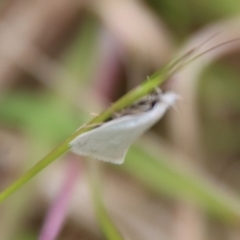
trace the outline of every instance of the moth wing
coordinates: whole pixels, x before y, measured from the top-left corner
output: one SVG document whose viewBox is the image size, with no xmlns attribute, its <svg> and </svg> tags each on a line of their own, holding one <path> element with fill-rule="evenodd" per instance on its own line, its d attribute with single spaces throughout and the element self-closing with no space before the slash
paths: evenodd
<svg viewBox="0 0 240 240">
<path fill-rule="evenodd" d="M 142 134 L 159 120 L 164 114 L 169 107 L 175 102 L 176 98 L 176 94 L 169 93 L 162 96 L 168 101 L 163 101 L 156 103 L 154 107 L 149 111 L 142 113 L 134 115 L 130 115 L 126 116 L 107 122 L 100 126 L 88 132 L 84 133 L 80 135 L 70 142 L 71 150 L 73 152 L 80 155 L 93 157 L 94 158 L 108 162 L 119 164 L 123 163 L 126 154 L 131 144 Z"/>
</svg>

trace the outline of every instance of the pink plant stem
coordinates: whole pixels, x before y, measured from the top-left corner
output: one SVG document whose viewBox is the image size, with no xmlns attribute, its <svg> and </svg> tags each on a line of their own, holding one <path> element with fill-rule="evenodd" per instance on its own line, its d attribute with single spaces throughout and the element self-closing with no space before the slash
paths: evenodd
<svg viewBox="0 0 240 240">
<path fill-rule="evenodd" d="M 65 180 L 62 185 L 59 193 L 50 209 L 48 213 L 42 229 L 40 233 L 39 240 L 55 240 L 58 235 L 61 229 L 67 214 L 67 211 L 69 203 L 73 190 L 78 178 L 79 174 L 79 159 L 68 159 L 69 163 L 68 169 Z M 75 157 L 70 157 L 73 158 Z"/>
</svg>

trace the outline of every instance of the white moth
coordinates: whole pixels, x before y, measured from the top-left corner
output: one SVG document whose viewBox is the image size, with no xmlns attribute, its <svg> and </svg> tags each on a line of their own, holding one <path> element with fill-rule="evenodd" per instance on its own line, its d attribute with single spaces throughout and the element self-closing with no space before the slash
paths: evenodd
<svg viewBox="0 0 240 240">
<path fill-rule="evenodd" d="M 164 114 L 168 108 L 174 104 L 178 97 L 175 93 L 171 92 L 163 94 L 158 90 L 144 98 L 141 99 L 129 107 L 113 115 L 113 119 L 100 125 L 100 126 L 80 135 L 70 142 L 71 151 L 79 155 L 92 157 L 100 160 L 117 164 L 123 164 L 125 156 L 131 144 L 141 135 L 158 121 Z"/>
</svg>

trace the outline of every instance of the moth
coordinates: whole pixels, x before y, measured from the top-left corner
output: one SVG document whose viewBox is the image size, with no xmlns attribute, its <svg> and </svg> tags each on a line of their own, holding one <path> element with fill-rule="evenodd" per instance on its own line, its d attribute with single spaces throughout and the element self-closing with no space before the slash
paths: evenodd
<svg viewBox="0 0 240 240">
<path fill-rule="evenodd" d="M 112 118 L 114 119 L 127 115 L 132 115 L 140 113 L 146 112 L 152 109 L 156 102 L 158 102 L 162 94 L 162 92 L 160 88 L 156 88 L 153 92 L 142 98 L 134 103 L 130 106 L 118 112 L 114 113 Z"/>
<path fill-rule="evenodd" d="M 158 87 L 153 92 L 132 104 L 132 105 L 118 112 L 114 113 L 110 120 L 91 130 L 78 136 L 70 142 L 70 149 L 73 153 L 84 156 L 88 156 L 100 160 L 116 164 L 121 164 L 124 162 L 125 156 L 129 148 L 134 141 L 163 117 L 168 108 L 174 104 L 178 98 L 178 95 L 172 92 L 163 93 Z"/>
</svg>

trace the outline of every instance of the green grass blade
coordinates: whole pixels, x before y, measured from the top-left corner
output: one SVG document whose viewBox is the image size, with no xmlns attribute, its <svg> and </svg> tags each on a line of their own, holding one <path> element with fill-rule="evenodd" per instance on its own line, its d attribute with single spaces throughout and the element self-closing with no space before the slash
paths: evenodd
<svg viewBox="0 0 240 240">
<path fill-rule="evenodd" d="M 31 179 L 38 173 L 50 164 L 60 156 L 65 153 L 70 149 L 69 143 L 79 135 L 92 129 L 92 127 L 88 127 L 88 125 L 92 126 L 91 125 L 105 121 L 109 117 L 116 111 L 120 110 L 129 105 L 130 105 L 137 100 L 152 91 L 161 83 L 165 81 L 167 76 L 165 70 L 154 76 L 148 80 L 140 86 L 126 94 L 115 103 L 106 110 L 96 117 L 86 125 L 80 128 L 57 147 L 51 152 L 42 159 L 26 173 L 6 189 L 0 193 L 0 203 L 3 201 Z"/>
<path fill-rule="evenodd" d="M 193 169 L 189 169 L 186 163 L 186 168 L 176 162 L 174 163 L 172 158 L 169 154 L 165 154 L 166 150 L 167 149 L 161 148 L 160 144 L 156 146 L 156 143 L 143 142 L 145 143 L 131 148 L 128 154 L 125 163 L 120 167 L 144 183 L 144 185 L 153 190 L 158 194 L 162 195 L 163 193 L 172 197 L 181 199 L 190 200 L 198 206 L 207 210 L 207 211 L 225 221 L 239 222 L 240 218 L 240 202 L 239 198 L 231 193 L 223 191 L 220 187 L 207 180 L 205 176 L 204 177 L 199 174 Z"/>
</svg>

